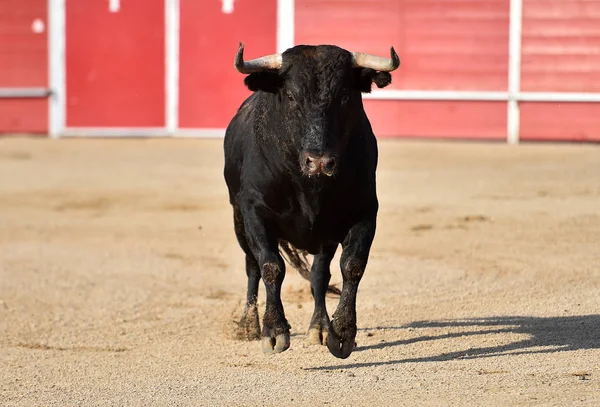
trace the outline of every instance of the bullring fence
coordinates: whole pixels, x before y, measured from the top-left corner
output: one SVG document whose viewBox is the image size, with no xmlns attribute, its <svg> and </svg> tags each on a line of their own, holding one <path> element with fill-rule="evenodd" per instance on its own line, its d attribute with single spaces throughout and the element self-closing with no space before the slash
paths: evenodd
<svg viewBox="0 0 600 407">
<path fill-rule="evenodd" d="M 153 0 L 0 0 L 0 133 L 33 133 L 52 137 L 87 136 L 144 136 L 221 137 L 228 121 L 249 91 L 243 86 L 243 77 L 232 66 L 239 42 L 244 42 L 246 59 L 284 50 L 296 44 L 335 44 L 347 49 L 389 56 L 389 46 L 396 48 L 402 62 L 389 87 L 364 96 L 366 109 L 378 137 L 417 137 L 504 140 L 510 143 L 528 140 L 600 141 L 600 1 L 586 0 Z"/>
</svg>

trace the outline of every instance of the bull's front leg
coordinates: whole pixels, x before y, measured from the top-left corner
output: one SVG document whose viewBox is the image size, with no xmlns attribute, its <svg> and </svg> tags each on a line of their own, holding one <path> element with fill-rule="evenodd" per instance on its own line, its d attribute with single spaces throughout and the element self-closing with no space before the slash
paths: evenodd
<svg viewBox="0 0 600 407">
<path fill-rule="evenodd" d="M 263 317 L 262 342 L 262 348 L 264 353 L 279 353 L 288 349 L 290 345 L 290 326 L 285 316 L 283 305 L 281 299 L 281 289 L 285 274 L 285 264 L 279 253 L 270 250 L 261 254 L 261 271 L 262 277 L 266 290 L 266 306 L 265 313 Z"/>
<path fill-rule="evenodd" d="M 290 345 L 290 326 L 285 316 L 281 296 L 281 289 L 285 274 L 285 264 L 279 252 L 277 238 L 269 232 L 268 222 L 260 217 L 254 209 L 248 209 L 244 215 L 244 224 L 249 246 L 258 264 L 266 292 L 266 306 L 263 318 L 262 337 L 261 341 L 263 352 L 268 353 L 279 353 L 288 349 Z"/>
<path fill-rule="evenodd" d="M 357 328 L 356 321 L 356 298 L 358 287 L 364 273 L 375 234 L 376 224 L 376 213 L 372 216 L 356 224 L 351 228 L 342 245 L 343 249 L 340 261 L 341 271 L 343 279 L 343 286 L 341 296 L 336 310 L 331 319 L 329 333 L 327 337 L 327 346 L 332 355 L 344 359 L 351 354 L 354 348 Z"/>
</svg>

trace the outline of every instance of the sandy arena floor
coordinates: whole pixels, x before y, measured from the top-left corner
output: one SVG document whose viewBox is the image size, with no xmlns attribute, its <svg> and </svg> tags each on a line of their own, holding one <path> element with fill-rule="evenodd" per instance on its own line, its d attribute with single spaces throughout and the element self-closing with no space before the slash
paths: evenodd
<svg viewBox="0 0 600 407">
<path fill-rule="evenodd" d="M 233 234 L 231 213 L 222 176 L 222 140 L 48 140 L 0 138 L 0 406 L 420 406 L 600 406 L 600 146 L 586 145 L 520 145 L 392 141 L 380 141 L 379 193 L 381 206 L 379 226 L 370 261 L 358 295 L 358 349 L 346 360 L 335 359 L 324 347 L 307 345 L 306 332 L 313 308 L 308 284 L 290 268 L 283 289 L 284 308 L 292 327 L 291 349 L 279 355 L 264 356 L 258 342 L 238 342 L 232 338 L 234 323 L 240 314 L 245 294 L 244 259 Z M 342 282 L 335 259 L 332 282 Z M 332 314 L 337 298 L 329 298 L 327 307 Z"/>
</svg>

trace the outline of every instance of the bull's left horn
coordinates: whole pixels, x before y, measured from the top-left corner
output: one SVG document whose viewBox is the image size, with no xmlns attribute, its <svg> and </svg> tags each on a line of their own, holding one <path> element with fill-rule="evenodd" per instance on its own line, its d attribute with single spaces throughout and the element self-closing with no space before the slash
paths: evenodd
<svg viewBox="0 0 600 407">
<path fill-rule="evenodd" d="M 244 48 L 244 44 L 240 42 L 238 50 L 235 59 L 234 65 L 237 71 L 244 74 L 249 74 L 266 70 L 276 70 L 282 67 L 282 58 L 281 54 L 275 54 L 264 56 L 254 59 L 248 61 L 244 61 L 243 54 Z"/>
<path fill-rule="evenodd" d="M 387 58 L 359 52 L 352 52 L 352 62 L 354 67 L 370 68 L 377 71 L 381 71 L 390 72 L 396 70 L 400 65 L 400 60 L 398 56 L 393 47 L 391 47 L 390 50 L 391 58 Z"/>
</svg>

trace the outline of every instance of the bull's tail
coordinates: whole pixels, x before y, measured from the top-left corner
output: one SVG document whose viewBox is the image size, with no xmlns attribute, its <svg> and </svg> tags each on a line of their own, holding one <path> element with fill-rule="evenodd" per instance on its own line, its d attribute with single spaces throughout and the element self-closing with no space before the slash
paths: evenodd
<svg viewBox="0 0 600 407">
<path fill-rule="evenodd" d="M 296 269 L 303 278 L 310 281 L 310 271 L 311 265 L 307 258 L 307 252 L 299 250 L 286 241 L 280 241 L 280 252 L 282 256 L 290 265 Z M 327 292 L 338 296 L 342 293 L 338 288 L 329 284 Z"/>
</svg>

